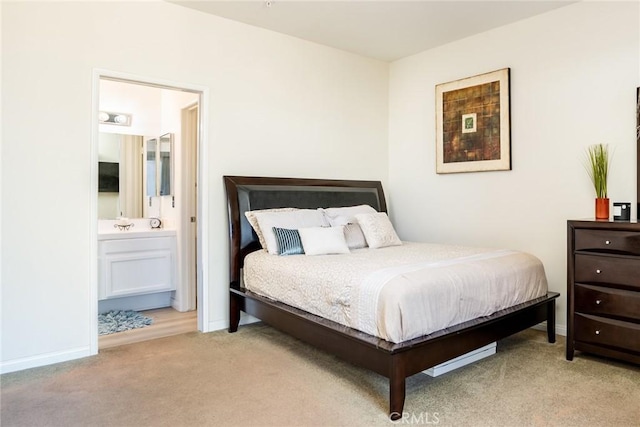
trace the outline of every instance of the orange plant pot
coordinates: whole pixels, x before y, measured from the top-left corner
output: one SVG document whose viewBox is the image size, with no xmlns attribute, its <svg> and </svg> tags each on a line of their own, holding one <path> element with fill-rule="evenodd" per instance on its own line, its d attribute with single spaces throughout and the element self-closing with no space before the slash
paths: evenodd
<svg viewBox="0 0 640 427">
<path fill-rule="evenodd" d="M 595 220 L 609 220 L 609 198 L 595 198 Z"/>
</svg>

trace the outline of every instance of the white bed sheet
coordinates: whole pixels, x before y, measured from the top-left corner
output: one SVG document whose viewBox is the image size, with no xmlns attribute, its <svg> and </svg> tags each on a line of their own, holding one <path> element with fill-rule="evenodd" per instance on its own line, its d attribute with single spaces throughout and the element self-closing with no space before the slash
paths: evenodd
<svg viewBox="0 0 640 427">
<path fill-rule="evenodd" d="M 377 249 L 368 248 L 353 250 L 350 254 L 311 256 L 300 255 L 288 256 L 269 255 L 264 249 L 246 256 L 243 272 L 244 286 L 253 292 L 395 343 L 415 338 L 543 296 L 547 293 L 547 282 L 543 266 L 539 259 L 529 254 L 517 251 L 405 242 L 403 245 Z"/>
</svg>

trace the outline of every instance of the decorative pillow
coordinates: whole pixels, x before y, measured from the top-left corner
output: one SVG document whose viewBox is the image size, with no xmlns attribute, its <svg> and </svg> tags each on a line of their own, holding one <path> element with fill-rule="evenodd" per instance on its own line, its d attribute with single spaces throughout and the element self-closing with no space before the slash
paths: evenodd
<svg viewBox="0 0 640 427">
<path fill-rule="evenodd" d="M 327 208 L 321 209 L 325 215 L 331 226 L 336 226 L 345 225 L 345 237 L 349 248 L 352 249 L 365 248 L 367 244 L 365 237 L 360 227 L 357 223 L 356 216 L 358 214 L 368 214 L 377 212 L 374 208 L 368 205 L 359 205 L 355 206 L 334 208 Z"/>
<path fill-rule="evenodd" d="M 313 227 L 330 226 L 322 213 L 314 209 L 298 209 L 290 211 L 268 212 L 255 212 L 255 216 L 264 238 L 265 242 L 264 248 L 271 254 L 278 254 L 278 246 L 276 237 L 273 231 L 273 227 L 290 229 L 299 229 L 305 227 Z"/>
<path fill-rule="evenodd" d="M 362 230 L 367 242 L 368 246 L 375 249 L 384 247 L 401 245 L 402 243 L 392 225 L 386 213 L 382 212 L 371 214 L 359 214 L 355 216 Z"/>
<path fill-rule="evenodd" d="M 344 226 L 338 226 L 334 227 L 320 227 L 302 228 L 298 229 L 304 250 L 306 255 L 343 254 L 351 253 L 350 252 L 345 239 L 344 230 Z"/>
<path fill-rule="evenodd" d="M 367 243 L 365 237 L 361 228 L 357 222 L 345 224 L 344 227 L 345 238 L 349 249 L 356 249 L 363 248 L 367 247 Z"/>
<path fill-rule="evenodd" d="M 296 208 L 273 208 L 271 209 L 258 210 L 250 211 L 246 211 L 245 215 L 248 221 L 255 232 L 262 247 L 262 248 L 266 249 L 266 244 L 262 230 L 260 228 L 255 214 L 261 212 L 288 212 L 293 211 L 298 209 Z"/>
<path fill-rule="evenodd" d="M 302 242 L 298 231 L 297 230 L 272 227 L 277 241 L 279 255 L 287 255 L 304 254 Z"/>
<path fill-rule="evenodd" d="M 329 222 L 332 226 L 341 225 L 345 225 L 349 223 L 356 223 L 356 215 L 363 214 L 376 213 L 377 211 L 371 206 L 362 204 L 364 205 L 360 205 L 347 207 L 329 208 L 319 208 L 324 214 Z"/>
</svg>

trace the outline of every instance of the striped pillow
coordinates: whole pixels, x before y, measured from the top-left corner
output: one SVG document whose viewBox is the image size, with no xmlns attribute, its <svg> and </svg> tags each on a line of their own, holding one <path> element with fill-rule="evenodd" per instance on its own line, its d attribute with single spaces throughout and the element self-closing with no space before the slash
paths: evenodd
<svg viewBox="0 0 640 427">
<path fill-rule="evenodd" d="M 273 227 L 272 229 L 275 235 L 277 243 L 279 255 L 286 255 L 305 254 L 298 230 Z"/>
</svg>

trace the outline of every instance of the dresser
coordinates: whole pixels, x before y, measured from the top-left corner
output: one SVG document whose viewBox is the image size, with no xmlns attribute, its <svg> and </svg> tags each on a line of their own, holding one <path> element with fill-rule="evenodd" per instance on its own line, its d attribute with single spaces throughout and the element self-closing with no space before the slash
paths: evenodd
<svg viewBox="0 0 640 427">
<path fill-rule="evenodd" d="M 640 224 L 634 222 L 589 221 L 569 220 L 567 224 L 568 232 L 568 267 L 567 271 L 568 281 L 567 336 L 566 357 L 568 361 L 573 359 L 575 350 L 640 364 Z"/>
</svg>

